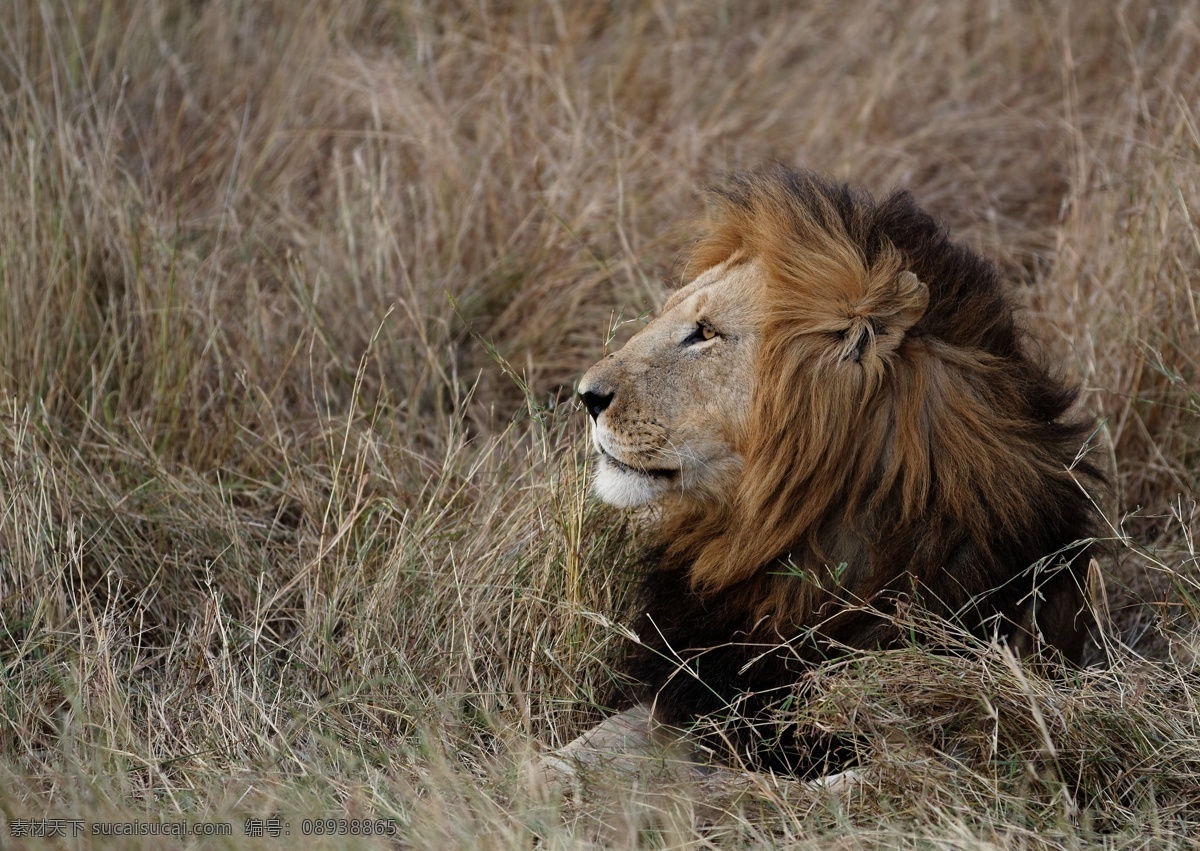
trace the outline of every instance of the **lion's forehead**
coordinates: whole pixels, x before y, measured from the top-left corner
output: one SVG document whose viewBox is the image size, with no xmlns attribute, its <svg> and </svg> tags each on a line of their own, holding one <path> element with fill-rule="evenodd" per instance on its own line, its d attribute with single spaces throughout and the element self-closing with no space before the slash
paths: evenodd
<svg viewBox="0 0 1200 851">
<path fill-rule="evenodd" d="M 664 326 L 683 325 L 703 319 L 718 323 L 724 321 L 746 327 L 757 320 L 756 308 L 758 303 L 763 275 L 761 267 L 754 261 L 733 265 L 726 263 L 708 271 L 672 294 L 654 320 L 641 333 L 665 330 Z"/>
<path fill-rule="evenodd" d="M 692 300 L 700 293 L 733 289 L 743 286 L 750 280 L 761 274 L 761 268 L 758 263 L 739 253 L 697 275 L 694 279 L 673 292 L 662 308 L 662 315 L 683 304 Z"/>
</svg>

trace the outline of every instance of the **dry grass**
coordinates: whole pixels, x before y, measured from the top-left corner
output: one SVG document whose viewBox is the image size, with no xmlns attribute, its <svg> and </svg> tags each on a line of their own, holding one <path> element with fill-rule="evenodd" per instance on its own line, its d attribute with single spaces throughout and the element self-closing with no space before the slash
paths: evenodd
<svg viewBox="0 0 1200 851">
<path fill-rule="evenodd" d="M 312 1 L 49 0 L 4 4 L 0 18 L 0 844 L 18 818 L 233 822 L 235 847 L 297 844 L 304 815 L 393 818 L 406 842 L 417 847 L 569 847 L 600 839 L 658 847 L 981 848 L 1167 847 L 1200 833 L 1197 503 L 1200 478 L 1200 12 L 1197 2 L 1099 3 L 688 3 L 611 4 Z M 981 647 L 964 664 L 913 650 L 868 657 L 823 672 L 814 719 L 861 734 L 871 779 L 843 799 L 758 778 L 745 789 L 647 797 L 627 784 L 604 803 L 546 787 L 533 769 L 535 752 L 579 733 L 608 684 L 638 544 L 638 524 L 585 498 L 586 461 L 569 388 L 616 331 L 663 298 L 703 178 L 770 159 L 816 167 L 881 191 L 901 184 L 1009 271 L 1049 352 L 1086 385 L 1083 404 L 1100 417 L 1117 496 L 1105 509 L 1122 557 L 1104 568 L 1096 602 L 1109 617 L 1108 658 L 1070 682 L 1045 681 Z M 243 818 L 279 812 L 291 823 L 291 839 L 242 838 Z M 360 847 L 350 836 L 320 847 Z"/>
</svg>

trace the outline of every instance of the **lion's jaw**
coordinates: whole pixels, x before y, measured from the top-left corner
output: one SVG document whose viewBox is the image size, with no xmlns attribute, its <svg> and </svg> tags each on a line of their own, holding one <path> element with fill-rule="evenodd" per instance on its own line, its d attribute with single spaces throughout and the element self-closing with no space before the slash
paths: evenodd
<svg viewBox="0 0 1200 851">
<path fill-rule="evenodd" d="M 635 507 L 665 498 L 688 504 L 719 502 L 731 498 L 742 468 L 741 448 L 748 426 L 750 397 L 759 339 L 759 304 L 764 273 L 758 263 L 735 257 L 706 272 L 672 296 L 659 314 L 621 349 L 597 363 L 582 377 L 578 391 L 593 419 L 592 443 L 598 460 L 594 488 L 600 499 L 619 507 Z"/>
</svg>

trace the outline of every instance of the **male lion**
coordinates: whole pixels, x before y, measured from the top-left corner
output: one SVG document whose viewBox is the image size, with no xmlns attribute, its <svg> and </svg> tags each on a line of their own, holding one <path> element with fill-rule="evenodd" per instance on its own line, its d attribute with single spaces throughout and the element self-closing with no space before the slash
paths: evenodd
<svg viewBox="0 0 1200 851">
<path fill-rule="evenodd" d="M 993 264 L 958 244 L 903 191 L 880 201 L 816 175 L 780 167 L 732 177 L 712 193 L 712 215 L 680 287 L 646 328 L 583 375 L 578 394 L 594 422 L 597 494 L 615 506 L 661 505 L 658 539 L 647 555 L 628 673 L 639 683 L 638 704 L 567 748 L 569 757 L 628 738 L 638 747 L 656 723 L 678 727 L 699 720 L 725 725 L 713 739 L 742 763 L 805 773 L 840 755 L 832 744 L 788 727 L 779 705 L 802 698 L 803 673 L 820 661 L 853 649 L 887 648 L 913 639 L 893 618 L 902 605 L 951 619 L 982 638 L 1007 642 L 1019 656 L 1043 651 L 1077 663 L 1090 620 L 1082 591 L 1090 553 L 1094 514 L 1083 485 L 1099 484 L 1100 474 L 1081 455 L 1090 427 L 1064 418 L 1076 396 L 1030 356 Z"/>
</svg>

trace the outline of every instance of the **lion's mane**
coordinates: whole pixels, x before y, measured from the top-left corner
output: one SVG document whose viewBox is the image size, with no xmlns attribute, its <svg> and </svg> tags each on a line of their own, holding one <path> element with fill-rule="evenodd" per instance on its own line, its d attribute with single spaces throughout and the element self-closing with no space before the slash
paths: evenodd
<svg viewBox="0 0 1200 851">
<path fill-rule="evenodd" d="M 643 582 L 629 669 L 659 720 L 680 726 L 701 717 L 738 719 L 722 736 L 750 762 L 801 771 L 819 757 L 811 741 L 787 740 L 752 729 L 801 682 L 814 663 L 850 648 L 886 648 L 906 640 L 889 617 L 906 604 L 955 620 L 977 635 L 1009 641 L 1022 653 L 1049 649 L 1069 661 L 1078 661 L 1088 622 L 1082 594 L 1095 515 L 1086 489 L 1100 482 L 1099 472 L 1081 455 L 1090 427 L 1065 417 L 1076 396 L 1031 355 L 993 264 L 957 243 L 903 191 L 881 201 L 813 174 L 778 168 L 733 177 L 712 193 L 710 219 L 692 255 L 688 278 L 733 257 L 757 258 L 768 274 L 765 314 L 751 405 L 751 435 L 737 492 L 720 505 L 668 504 Z M 850 357 L 860 368 L 840 369 Z"/>
</svg>

